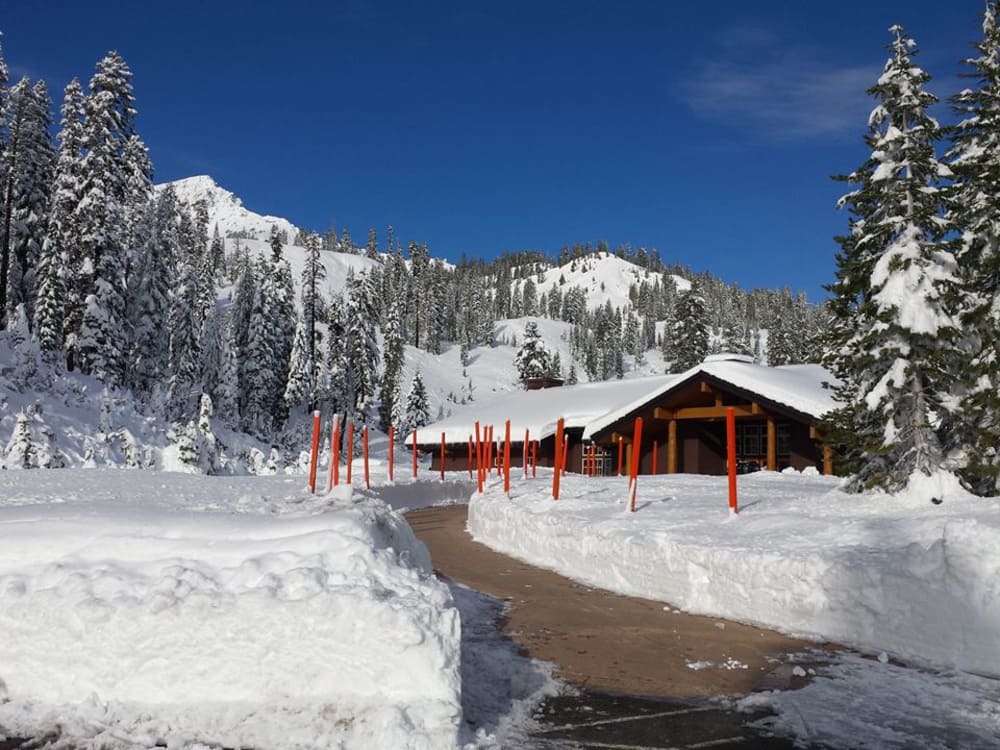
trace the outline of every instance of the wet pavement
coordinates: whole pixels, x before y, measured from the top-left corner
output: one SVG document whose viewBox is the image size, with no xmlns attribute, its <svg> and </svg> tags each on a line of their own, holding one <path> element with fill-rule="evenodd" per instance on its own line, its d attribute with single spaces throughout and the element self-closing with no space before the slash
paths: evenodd
<svg viewBox="0 0 1000 750">
<path fill-rule="evenodd" d="M 531 734 L 532 750 L 592 750 L 615 748 L 622 750 L 695 750 L 699 748 L 711 748 L 715 750 L 792 750 L 792 743 L 778 738 L 763 736 L 747 724 L 756 717 L 723 709 L 712 703 L 682 703 L 658 699 L 585 692 L 574 696 L 556 696 L 545 701 L 536 712 L 535 717 L 542 727 Z"/>
</svg>

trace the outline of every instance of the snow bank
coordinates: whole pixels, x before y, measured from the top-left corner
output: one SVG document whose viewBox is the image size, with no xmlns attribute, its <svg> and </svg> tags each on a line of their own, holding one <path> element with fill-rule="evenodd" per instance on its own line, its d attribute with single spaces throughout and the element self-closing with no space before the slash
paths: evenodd
<svg viewBox="0 0 1000 750">
<path fill-rule="evenodd" d="M 65 482 L 65 499 L 52 485 L 46 495 L 19 478 L 28 472 L 5 477 L 0 509 L 0 736 L 61 736 L 74 747 L 191 746 L 278 748 L 354 747 L 443 748 L 455 746 L 461 714 L 459 618 L 447 588 L 434 579 L 426 550 L 399 514 L 374 498 L 356 502 L 347 488 L 302 507 L 300 491 L 271 499 L 221 486 L 211 478 L 137 472 L 62 472 L 41 474 Z M 70 489 L 75 476 L 102 477 L 105 494 L 89 502 Z M 223 513 L 204 510 L 215 503 Z"/>
<path fill-rule="evenodd" d="M 1000 504 L 954 491 L 941 505 L 915 501 L 914 496 L 858 496 L 839 493 L 837 478 L 764 472 L 740 478 L 741 513 L 734 517 L 727 514 L 725 478 L 684 475 L 639 478 L 639 513 L 624 514 L 625 481 L 620 478 L 594 479 L 566 476 L 558 503 L 551 500 L 549 480 L 516 481 L 509 501 L 495 483 L 484 496 L 472 497 L 468 527 L 475 538 L 496 549 L 591 584 L 628 594 L 669 602 L 688 611 L 756 623 L 787 632 L 887 652 L 916 663 L 948 666 L 985 675 L 1000 676 L 1000 545 Z"/>
</svg>

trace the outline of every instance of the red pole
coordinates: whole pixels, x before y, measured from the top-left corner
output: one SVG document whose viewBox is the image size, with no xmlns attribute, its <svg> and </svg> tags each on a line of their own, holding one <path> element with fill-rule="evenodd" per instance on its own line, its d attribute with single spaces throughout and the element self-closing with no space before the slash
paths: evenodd
<svg viewBox="0 0 1000 750">
<path fill-rule="evenodd" d="M 389 443 L 388 466 L 389 481 L 393 481 L 394 465 L 394 442 L 395 436 L 394 427 L 390 424 L 389 431 Z"/>
<path fill-rule="evenodd" d="M 445 475 L 446 438 L 446 433 L 442 431 L 441 436 L 440 465 L 440 475 L 441 481 L 444 481 Z"/>
<path fill-rule="evenodd" d="M 532 478 L 535 478 L 537 476 L 536 472 L 537 468 L 537 457 L 538 441 L 534 440 L 532 443 L 532 455 L 531 460 L 532 474 Z"/>
<path fill-rule="evenodd" d="M 311 494 L 315 494 L 318 454 L 320 435 L 320 419 L 321 421 L 320 411 L 317 410 L 313 412 L 313 425 L 311 446 L 310 459 L 310 464 L 309 485 Z"/>
<path fill-rule="evenodd" d="M 738 507 L 736 477 L 736 444 L 735 413 L 734 408 L 728 407 L 726 411 L 727 441 L 728 482 L 729 496 L 729 507 L 733 513 L 738 513 Z"/>
<path fill-rule="evenodd" d="M 493 438 L 494 440 L 494 430 L 493 425 L 487 426 L 487 457 L 486 464 L 487 476 L 491 476 L 493 468 L 494 448 Z"/>
<path fill-rule="evenodd" d="M 652 461 L 652 474 L 656 475 L 658 473 L 657 466 L 658 446 L 658 442 L 654 440 L 653 444 Z"/>
<path fill-rule="evenodd" d="M 473 446 L 472 437 L 470 434 L 468 441 L 468 468 L 469 478 L 472 479 L 473 457 Z"/>
<path fill-rule="evenodd" d="M 618 469 L 617 473 L 620 477 L 623 473 L 623 437 L 619 436 L 618 443 Z"/>
<path fill-rule="evenodd" d="M 334 428 L 332 440 L 332 486 L 339 486 L 339 481 L 340 442 L 340 437 L 339 414 L 334 418 Z"/>
<path fill-rule="evenodd" d="M 561 464 L 564 441 L 563 435 L 564 427 L 564 419 L 560 418 L 557 424 L 557 428 L 554 443 L 555 450 L 552 494 L 554 500 L 558 500 L 559 492 L 560 477 L 562 468 Z"/>
<path fill-rule="evenodd" d="M 483 474 L 482 459 L 483 447 L 481 437 L 481 432 L 480 423 L 476 420 L 475 425 L 476 453 L 477 485 L 480 495 L 483 491 Z"/>
<path fill-rule="evenodd" d="M 364 477 L 366 488 L 370 488 L 369 459 L 369 430 L 367 424 L 363 429 L 363 457 Z"/>
<path fill-rule="evenodd" d="M 631 481 L 632 487 L 630 503 L 631 512 L 636 512 L 637 479 L 639 466 L 641 442 L 641 437 L 643 421 L 641 417 L 637 417 L 635 421 L 631 467 Z"/>
<path fill-rule="evenodd" d="M 417 431 L 415 428 L 413 431 L 412 444 L 412 475 L 415 480 L 417 476 Z"/>
<path fill-rule="evenodd" d="M 503 463 L 504 463 L 504 487 L 506 495 L 510 495 L 510 465 L 511 451 L 510 428 L 510 420 L 508 419 L 505 425 L 505 442 Z"/>
<path fill-rule="evenodd" d="M 337 475 L 339 456 L 338 452 L 339 432 L 339 416 L 334 414 L 331 436 L 330 461 L 330 465 L 328 487 L 328 491 L 332 489 L 339 477 Z"/>
<path fill-rule="evenodd" d="M 523 473 L 525 479 L 528 475 L 528 467 L 529 445 L 530 441 L 529 436 L 529 429 L 525 429 L 525 436 L 523 446 Z"/>
<path fill-rule="evenodd" d="M 353 451 L 354 443 L 354 424 L 352 420 L 348 427 L 348 444 L 347 451 L 348 453 L 346 475 L 346 483 L 350 485 L 352 481 Z"/>
</svg>

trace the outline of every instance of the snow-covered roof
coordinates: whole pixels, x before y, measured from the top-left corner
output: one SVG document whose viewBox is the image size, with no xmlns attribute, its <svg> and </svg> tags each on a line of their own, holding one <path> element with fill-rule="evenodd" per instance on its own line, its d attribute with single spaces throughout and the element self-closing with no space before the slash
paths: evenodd
<svg viewBox="0 0 1000 750">
<path fill-rule="evenodd" d="M 555 433 L 558 420 L 564 417 L 566 428 L 584 428 L 593 421 L 609 411 L 645 398 L 650 392 L 661 389 L 674 381 L 677 376 L 660 376 L 590 383 L 529 391 L 519 391 L 500 395 L 487 401 L 477 402 L 461 407 L 447 418 L 418 429 L 418 442 L 426 444 L 438 444 L 443 431 L 447 443 L 465 443 L 474 431 L 475 420 L 483 426 L 494 425 L 494 438 L 501 437 L 506 420 L 510 418 L 512 440 L 523 441 L 525 429 L 530 430 L 530 439 L 543 439 Z"/>
<path fill-rule="evenodd" d="M 586 425 L 584 438 L 596 433 L 652 400 L 665 394 L 676 386 L 688 381 L 700 374 L 708 375 L 737 389 L 750 392 L 764 399 L 817 419 L 836 407 L 830 391 L 823 386 L 823 382 L 834 382 L 833 376 L 822 366 L 809 364 L 772 367 L 753 363 L 745 357 L 711 357 L 701 364 L 672 378 L 671 382 L 647 393 L 633 402 L 611 409 Z"/>
<path fill-rule="evenodd" d="M 418 429 L 418 443 L 437 444 L 443 432 L 447 443 L 465 443 L 474 431 L 474 423 L 478 420 L 482 426 L 494 425 L 494 438 L 499 437 L 507 419 L 511 420 L 512 441 L 522 442 L 525 429 L 529 429 L 531 439 L 543 439 L 555 433 L 558 418 L 564 418 L 566 428 L 584 428 L 583 437 L 587 438 L 700 374 L 706 375 L 766 400 L 817 419 L 836 407 L 830 393 L 822 384 L 833 379 L 829 372 L 819 365 L 794 365 L 775 367 L 755 364 L 742 358 L 713 358 L 680 374 L 610 381 L 504 394 L 490 400 L 463 406 L 449 417 Z"/>
</svg>

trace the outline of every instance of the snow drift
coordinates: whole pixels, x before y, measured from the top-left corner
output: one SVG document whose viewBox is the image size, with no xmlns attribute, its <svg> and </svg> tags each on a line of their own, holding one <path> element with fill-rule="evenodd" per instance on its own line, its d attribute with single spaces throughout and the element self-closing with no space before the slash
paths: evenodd
<svg viewBox="0 0 1000 750">
<path fill-rule="evenodd" d="M 75 747 L 192 746 L 279 748 L 354 747 L 441 748 L 455 745 L 460 718 L 460 624 L 448 589 L 434 579 L 426 550 L 399 514 L 376 499 L 354 502 L 348 489 L 313 502 L 310 514 L 287 512 L 301 504 L 292 492 L 282 501 L 228 493 L 219 512 L 166 508 L 175 478 L 184 504 L 207 503 L 217 479 L 113 471 L 106 476 L 124 478 L 136 496 L 148 493 L 148 504 L 37 497 L 26 484 L 0 502 L 0 735 L 61 737 Z M 81 472 L 58 472 L 67 483 Z"/>
<path fill-rule="evenodd" d="M 1000 508 L 995 499 L 986 500 L 956 491 L 939 506 L 909 496 L 846 495 L 838 491 L 837 478 L 763 472 L 740 478 L 741 513 L 734 517 L 728 514 L 726 478 L 684 475 L 639 478 L 639 513 L 624 514 L 625 479 L 566 476 L 558 503 L 551 500 L 549 481 L 516 482 L 508 500 L 497 485 L 470 502 L 469 529 L 475 538 L 496 549 L 592 585 L 670 603 L 688 611 L 764 625 L 786 632 L 886 652 L 919 664 L 950 667 L 1000 677 L 1000 651 L 995 646 L 1000 627 Z"/>
</svg>

